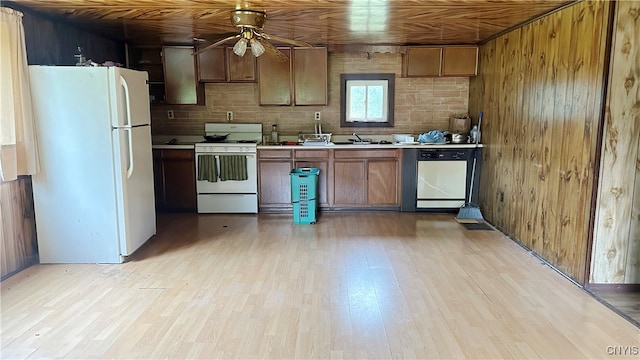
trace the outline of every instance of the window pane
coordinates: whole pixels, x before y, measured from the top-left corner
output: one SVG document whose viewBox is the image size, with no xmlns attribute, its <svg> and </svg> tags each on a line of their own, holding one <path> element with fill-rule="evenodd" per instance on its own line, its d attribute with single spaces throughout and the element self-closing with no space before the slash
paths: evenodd
<svg viewBox="0 0 640 360">
<path fill-rule="evenodd" d="M 366 86 L 350 86 L 350 119 L 365 119 L 366 113 Z"/>
<path fill-rule="evenodd" d="M 369 86 L 367 89 L 368 93 L 367 102 L 367 119 L 381 119 L 383 115 L 383 101 L 384 103 L 383 94 L 383 86 Z"/>
</svg>

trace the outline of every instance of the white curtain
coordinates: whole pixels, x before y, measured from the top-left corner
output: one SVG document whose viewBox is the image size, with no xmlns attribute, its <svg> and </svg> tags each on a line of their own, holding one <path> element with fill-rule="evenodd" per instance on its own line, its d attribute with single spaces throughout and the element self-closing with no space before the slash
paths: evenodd
<svg viewBox="0 0 640 360">
<path fill-rule="evenodd" d="M 0 148 L 0 177 L 2 181 L 16 180 L 18 175 L 33 175 L 39 170 L 34 117 L 31 99 L 25 43 L 24 31 L 22 23 L 22 13 L 5 7 L 0 7 Z"/>
</svg>

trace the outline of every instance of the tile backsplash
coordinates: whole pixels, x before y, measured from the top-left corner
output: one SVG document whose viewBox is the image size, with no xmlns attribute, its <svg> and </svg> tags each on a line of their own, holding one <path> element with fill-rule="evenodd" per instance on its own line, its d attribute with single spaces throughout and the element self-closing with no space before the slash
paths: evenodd
<svg viewBox="0 0 640 360">
<path fill-rule="evenodd" d="M 227 111 L 233 111 L 233 122 L 244 123 L 263 123 L 263 133 L 271 132 L 271 124 L 277 124 L 279 133 L 285 135 L 314 132 L 314 112 L 321 112 L 323 132 L 331 132 L 335 134 L 349 134 L 355 132 L 363 134 L 380 134 L 403 133 L 419 134 L 433 129 L 448 130 L 450 116 L 468 113 L 469 77 L 411 78 L 401 78 L 402 55 L 397 53 L 374 53 L 369 60 L 365 53 L 328 53 L 328 106 L 258 106 L 258 87 L 256 83 L 206 83 L 205 88 L 206 106 L 188 105 L 152 105 L 152 131 L 154 135 L 202 135 L 205 122 L 226 122 Z M 396 73 L 394 128 L 340 128 L 340 73 Z M 174 110 L 174 119 L 168 119 L 166 110 Z"/>
</svg>

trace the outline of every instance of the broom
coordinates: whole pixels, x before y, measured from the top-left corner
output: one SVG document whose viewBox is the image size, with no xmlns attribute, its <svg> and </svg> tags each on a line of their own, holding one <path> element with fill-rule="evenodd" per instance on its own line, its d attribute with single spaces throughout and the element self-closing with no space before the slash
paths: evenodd
<svg viewBox="0 0 640 360">
<path fill-rule="evenodd" d="M 462 223 L 477 224 L 485 221 L 479 207 L 471 202 L 475 177 L 477 157 L 477 152 L 480 134 L 480 128 L 482 120 L 483 114 L 482 112 L 479 113 L 478 128 L 478 132 L 476 136 L 475 143 L 472 168 L 470 189 L 468 199 L 465 203 L 460 209 L 455 219 L 457 222 Z"/>
</svg>

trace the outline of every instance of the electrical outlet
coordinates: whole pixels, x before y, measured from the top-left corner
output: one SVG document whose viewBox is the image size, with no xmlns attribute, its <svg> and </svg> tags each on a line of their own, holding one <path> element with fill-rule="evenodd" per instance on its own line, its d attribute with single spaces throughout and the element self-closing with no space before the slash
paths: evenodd
<svg viewBox="0 0 640 360">
<path fill-rule="evenodd" d="M 168 119 L 174 119 L 175 117 L 174 112 L 173 110 L 169 110 L 168 109 L 167 114 Z"/>
<path fill-rule="evenodd" d="M 227 111 L 226 116 L 227 121 L 232 121 L 233 119 L 233 112 L 231 111 Z"/>
<path fill-rule="evenodd" d="M 321 113 L 319 112 L 315 112 L 314 117 L 315 120 L 317 121 L 321 120 Z"/>
</svg>

